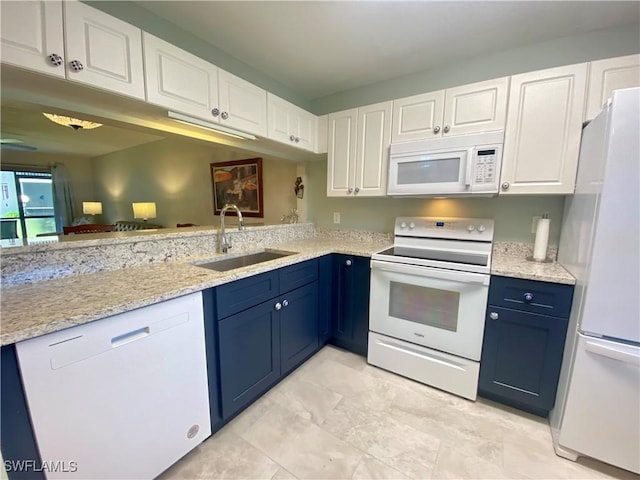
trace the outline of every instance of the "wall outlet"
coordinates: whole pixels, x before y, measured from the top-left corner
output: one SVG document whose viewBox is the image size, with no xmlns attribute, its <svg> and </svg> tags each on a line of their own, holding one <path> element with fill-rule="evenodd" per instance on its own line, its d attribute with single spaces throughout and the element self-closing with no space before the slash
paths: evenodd
<svg viewBox="0 0 640 480">
<path fill-rule="evenodd" d="M 536 233 L 537 231 L 537 227 L 538 221 L 543 217 L 541 216 L 533 216 L 532 218 L 531 233 Z"/>
<path fill-rule="evenodd" d="M 333 223 L 336 224 L 340 224 L 341 220 L 340 212 L 333 212 Z"/>
</svg>

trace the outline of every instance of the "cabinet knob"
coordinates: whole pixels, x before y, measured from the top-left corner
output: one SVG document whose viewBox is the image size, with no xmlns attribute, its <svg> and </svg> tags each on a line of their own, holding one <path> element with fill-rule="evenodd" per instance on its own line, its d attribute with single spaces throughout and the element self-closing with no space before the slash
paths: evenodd
<svg viewBox="0 0 640 480">
<path fill-rule="evenodd" d="M 48 56 L 50 63 L 54 66 L 60 66 L 63 64 L 63 60 L 61 56 L 55 53 L 51 54 Z"/>
<path fill-rule="evenodd" d="M 497 320 L 499 317 L 498 313 L 496 312 L 490 312 L 490 319 L 495 320 Z"/>
<path fill-rule="evenodd" d="M 283 307 L 287 307 L 289 304 L 288 299 L 287 301 L 286 299 L 282 301 L 282 305 Z"/>
<path fill-rule="evenodd" d="M 450 127 L 449 125 L 445 125 L 443 131 L 445 132 L 443 133 L 448 133 L 450 131 Z"/>
<path fill-rule="evenodd" d="M 528 293 L 528 292 L 523 295 L 525 303 L 526 302 L 531 302 L 533 300 L 534 296 L 532 293 Z"/>
<path fill-rule="evenodd" d="M 510 186 L 509 182 L 503 182 L 501 186 L 503 190 L 508 190 Z"/>
<path fill-rule="evenodd" d="M 76 72 L 79 72 L 83 70 L 84 68 L 83 64 L 80 61 L 74 60 L 69 63 L 69 64 L 72 70 Z"/>
<path fill-rule="evenodd" d="M 213 108 L 211 111 L 212 116 L 216 117 L 220 115 L 220 110 L 217 108 Z"/>
<path fill-rule="evenodd" d="M 349 267 L 350 266 L 352 265 L 352 260 L 348 259 L 345 261 L 345 265 Z"/>
<path fill-rule="evenodd" d="M 281 310 L 282 306 L 283 305 L 279 302 L 278 302 L 274 305 L 274 309 L 278 311 Z"/>
<path fill-rule="evenodd" d="M 290 135 L 290 137 L 289 137 L 291 142 L 294 142 L 296 137 L 294 135 Z"/>
<path fill-rule="evenodd" d="M 440 132 L 440 126 L 436 126 L 433 128 L 433 132 L 436 134 Z"/>
<path fill-rule="evenodd" d="M 223 120 L 227 120 L 229 118 L 229 114 L 227 112 L 223 112 L 221 113 L 221 117 Z"/>
<path fill-rule="evenodd" d="M 359 193 L 360 189 L 359 187 L 355 187 L 355 193 Z"/>
<path fill-rule="evenodd" d="M 349 187 L 348 189 L 348 193 L 350 194 L 353 193 L 353 188 Z"/>
<path fill-rule="evenodd" d="M 295 143 L 299 143 L 300 140 L 299 137 L 295 137 Z"/>
</svg>

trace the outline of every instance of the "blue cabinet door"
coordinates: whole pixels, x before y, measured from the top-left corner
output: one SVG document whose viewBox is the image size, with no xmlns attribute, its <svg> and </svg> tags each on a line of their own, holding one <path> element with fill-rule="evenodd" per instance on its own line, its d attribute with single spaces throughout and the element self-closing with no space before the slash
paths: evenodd
<svg viewBox="0 0 640 480">
<path fill-rule="evenodd" d="M 249 404 L 279 380 L 280 376 L 280 336 L 279 313 L 274 307 L 276 300 L 270 300 L 219 321 L 218 326 L 221 392 L 223 418 L 227 419 Z"/>
<path fill-rule="evenodd" d="M 487 311 L 479 381 L 479 394 L 546 417 L 554 404 L 567 328 L 568 319 L 519 311 L 490 305 Z"/>
<path fill-rule="evenodd" d="M 315 282 L 282 295 L 281 300 L 282 307 L 280 311 L 281 346 L 281 372 L 283 376 L 295 368 L 318 349 L 318 286 Z"/>
<path fill-rule="evenodd" d="M 332 319 L 333 313 L 332 296 L 333 288 L 332 265 L 333 259 L 332 255 L 327 255 L 319 258 L 318 289 L 318 337 L 319 346 L 322 347 L 331 337 L 333 333 L 332 328 Z"/>
<path fill-rule="evenodd" d="M 355 353 L 366 356 L 368 341 L 369 304 L 370 268 L 370 259 L 365 257 L 342 255 L 335 255 L 333 261 L 333 334 L 332 343 Z"/>
</svg>

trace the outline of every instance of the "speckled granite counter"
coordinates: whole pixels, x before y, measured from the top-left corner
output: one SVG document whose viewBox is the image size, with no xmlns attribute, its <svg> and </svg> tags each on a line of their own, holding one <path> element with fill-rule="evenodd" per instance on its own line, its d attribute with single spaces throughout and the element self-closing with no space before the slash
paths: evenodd
<svg viewBox="0 0 640 480">
<path fill-rule="evenodd" d="M 575 284 L 575 278 L 570 274 L 558 263 L 554 261 L 550 263 L 539 263 L 526 260 L 527 257 L 532 255 L 532 245 L 510 242 L 494 242 L 492 265 L 490 274 L 518 278 L 573 285 Z M 557 247 L 549 247 L 549 258 L 555 258 Z"/>
<path fill-rule="evenodd" d="M 162 261 L 121 268 L 111 268 L 26 284 L 3 286 L 1 296 L 0 344 L 4 345 L 60 330 L 212 287 L 235 280 L 332 253 L 339 253 L 366 256 L 389 247 L 393 243 L 390 235 L 361 232 L 317 230 L 302 226 L 303 232 L 300 238 L 291 239 L 285 235 L 285 242 L 276 241 L 269 229 L 257 230 L 262 240 L 243 246 L 240 234 L 232 252 L 227 257 L 262 251 L 266 248 L 296 252 L 295 254 L 267 262 L 226 272 L 218 272 L 192 265 L 220 258 L 219 254 L 202 254 L 213 250 L 210 244 L 216 240 L 208 234 L 202 239 L 202 233 L 192 233 L 198 243 L 204 243 L 205 249 L 192 249 L 179 238 L 170 238 L 171 245 L 183 251 L 180 259 L 162 257 Z M 541 264 L 525 261 L 530 246 L 513 243 L 495 242 L 494 247 L 491 274 L 574 285 L 575 281 L 558 263 Z M 145 249 L 151 249 L 151 243 L 144 243 Z M 192 256 L 187 257 L 185 252 L 190 250 Z"/>
<path fill-rule="evenodd" d="M 1 294 L 1 306 L 0 343 L 4 345 L 60 330 L 212 287 L 235 280 L 332 253 L 339 253 L 368 256 L 391 245 L 392 241 L 387 235 L 366 236 L 354 234 L 338 237 L 321 233 L 315 237 L 274 244 L 268 247 L 298 253 L 271 261 L 226 272 L 218 272 L 191 264 L 217 258 L 211 255 L 190 258 L 188 262 L 177 261 L 76 275 L 36 283 L 3 287 Z M 265 250 L 264 247 L 234 252 L 228 257 Z"/>
</svg>

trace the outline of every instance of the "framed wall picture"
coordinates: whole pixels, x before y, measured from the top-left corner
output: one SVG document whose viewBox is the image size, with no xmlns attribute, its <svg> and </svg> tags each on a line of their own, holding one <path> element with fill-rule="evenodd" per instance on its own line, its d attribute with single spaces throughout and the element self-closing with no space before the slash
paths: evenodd
<svg viewBox="0 0 640 480">
<path fill-rule="evenodd" d="M 210 164 L 213 189 L 214 215 L 219 215 L 225 204 L 229 203 L 237 205 L 244 216 L 253 217 L 263 217 L 263 191 L 262 158 L 251 159 L 214 163 Z M 235 211 L 231 210 L 227 214 L 236 215 Z"/>
</svg>

